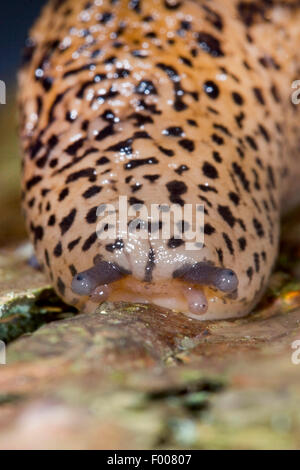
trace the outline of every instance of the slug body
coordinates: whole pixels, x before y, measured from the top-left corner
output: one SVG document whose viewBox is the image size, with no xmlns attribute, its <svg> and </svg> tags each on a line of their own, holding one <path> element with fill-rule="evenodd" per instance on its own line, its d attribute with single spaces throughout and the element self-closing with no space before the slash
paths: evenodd
<svg viewBox="0 0 300 470">
<path fill-rule="evenodd" d="M 148 302 L 178 310 L 194 318 L 206 320 L 241 316 L 250 312 L 264 292 L 277 255 L 280 218 L 283 209 L 295 203 L 299 194 L 299 109 L 291 100 L 293 82 L 300 78 L 300 2 L 157 0 L 93 0 L 55 0 L 45 7 L 28 40 L 20 80 L 21 137 L 23 149 L 23 207 L 27 224 L 38 258 L 60 295 L 69 303 L 86 311 L 93 311 L 102 300 Z M 204 246 L 187 251 L 185 243 L 186 219 L 178 220 L 184 234 L 180 240 L 172 232 L 168 239 L 151 235 L 142 239 L 131 233 L 105 239 L 98 235 L 110 227 L 100 224 L 99 206 L 110 204 L 119 216 L 119 196 L 127 196 L 129 207 L 174 204 L 182 208 L 186 204 L 204 204 Z M 162 231 L 162 222 L 157 219 L 157 232 Z"/>
</svg>

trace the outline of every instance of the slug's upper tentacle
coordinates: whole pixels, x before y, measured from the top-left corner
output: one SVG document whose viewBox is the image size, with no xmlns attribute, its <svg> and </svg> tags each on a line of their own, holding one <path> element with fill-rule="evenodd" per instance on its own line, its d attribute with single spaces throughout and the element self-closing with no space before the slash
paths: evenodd
<svg viewBox="0 0 300 470">
<path fill-rule="evenodd" d="M 204 285 L 209 285 L 214 287 L 222 292 L 229 293 L 236 291 L 238 284 L 238 280 L 237 276 L 233 271 L 229 269 L 219 268 L 203 262 L 199 262 L 193 266 L 185 266 L 174 272 L 174 278 L 181 278 L 189 282 Z"/>
<path fill-rule="evenodd" d="M 72 291 L 76 294 L 83 296 L 89 295 L 95 290 L 97 286 L 100 286 L 114 282 L 121 279 L 125 274 L 123 270 L 113 263 L 109 263 L 104 261 L 100 261 L 91 268 L 83 272 L 79 273 L 75 275 L 72 281 Z"/>
</svg>

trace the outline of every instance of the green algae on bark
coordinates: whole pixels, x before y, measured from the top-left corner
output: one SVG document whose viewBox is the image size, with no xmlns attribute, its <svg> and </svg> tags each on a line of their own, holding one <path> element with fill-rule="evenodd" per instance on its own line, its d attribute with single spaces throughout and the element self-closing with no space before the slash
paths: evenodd
<svg viewBox="0 0 300 470">
<path fill-rule="evenodd" d="M 44 276 L 42 272 L 33 269 L 28 265 L 28 261 L 24 253 L 26 253 L 26 245 L 17 248 L 3 249 L 0 252 L 0 340 L 8 342 L 25 333 L 30 333 L 45 323 L 74 314 L 74 309 L 67 306 L 58 298 Z"/>
</svg>

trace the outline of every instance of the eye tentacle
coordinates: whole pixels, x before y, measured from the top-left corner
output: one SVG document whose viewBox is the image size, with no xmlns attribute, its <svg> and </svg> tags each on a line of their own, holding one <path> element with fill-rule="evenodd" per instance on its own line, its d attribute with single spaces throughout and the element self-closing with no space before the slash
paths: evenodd
<svg viewBox="0 0 300 470">
<path fill-rule="evenodd" d="M 203 262 L 199 262 L 192 266 L 188 264 L 172 273 L 174 278 L 180 278 L 188 282 L 215 287 L 222 292 L 227 293 L 231 293 L 237 290 L 238 284 L 238 278 L 234 271 L 230 269 L 222 268 L 213 266 L 209 264 Z"/>
<path fill-rule="evenodd" d="M 118 280 L 122 279 L 123 276 L 128 273 L 123 270 L 118 266 L 116 264 L 103 261 L 100 261 L 95 265 L 87 270 L 82 272 L 75 275 L 72 281 L 72 291 L 76 294 L 84 296 L 89 295 L 99 286 L 110 284 Z"/>
</svg>

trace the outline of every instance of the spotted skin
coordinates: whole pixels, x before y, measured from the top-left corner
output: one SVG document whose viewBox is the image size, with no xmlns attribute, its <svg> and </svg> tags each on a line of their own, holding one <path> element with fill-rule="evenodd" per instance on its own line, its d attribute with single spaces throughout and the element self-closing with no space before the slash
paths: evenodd
<svg viewBox="0 0 300 470">
<path fill-rule="evenodd" d="M 109 1 L 55 0 L 45 7 L 27 42 L 20 78 L 20 131 L 23 150 L 23 207 L 27 225 L 37 256 L 60 295 L 68 302 L 88 312 L 96 308 L 95 299 L 75 294 L 71 287 L 73 278 L 101 261 L 113 263 L 122 270 L 124 277 L 111 283 L 108 299 L 152 302 L 185 312 L 190 311 L 181 289 L 193 289 L 195 284 L 174 275 L 181 267 L 200 263 L 233 270 L 238 277 L 238 288 L 228 294 L 210 286 L 203 286 L 209 308 L 200 317 L 205 320 L 245 315 L 254 307 L 265 289 L 277 255 L 280 213 L 296 200 L 299 172 L 299 110 L 291 101 L 291 83 L 299 77 L 300 2 L 156 0 Z M 202 249 L 187 251 L 182 241 L 172 237 L 168 240 L 99 240 L 96 235 L 97 207 L 101 204 L 117 204 L 119 195 L 127 195 L 130 204 L 205 204 L 205 243 Z"/>
</svg>

